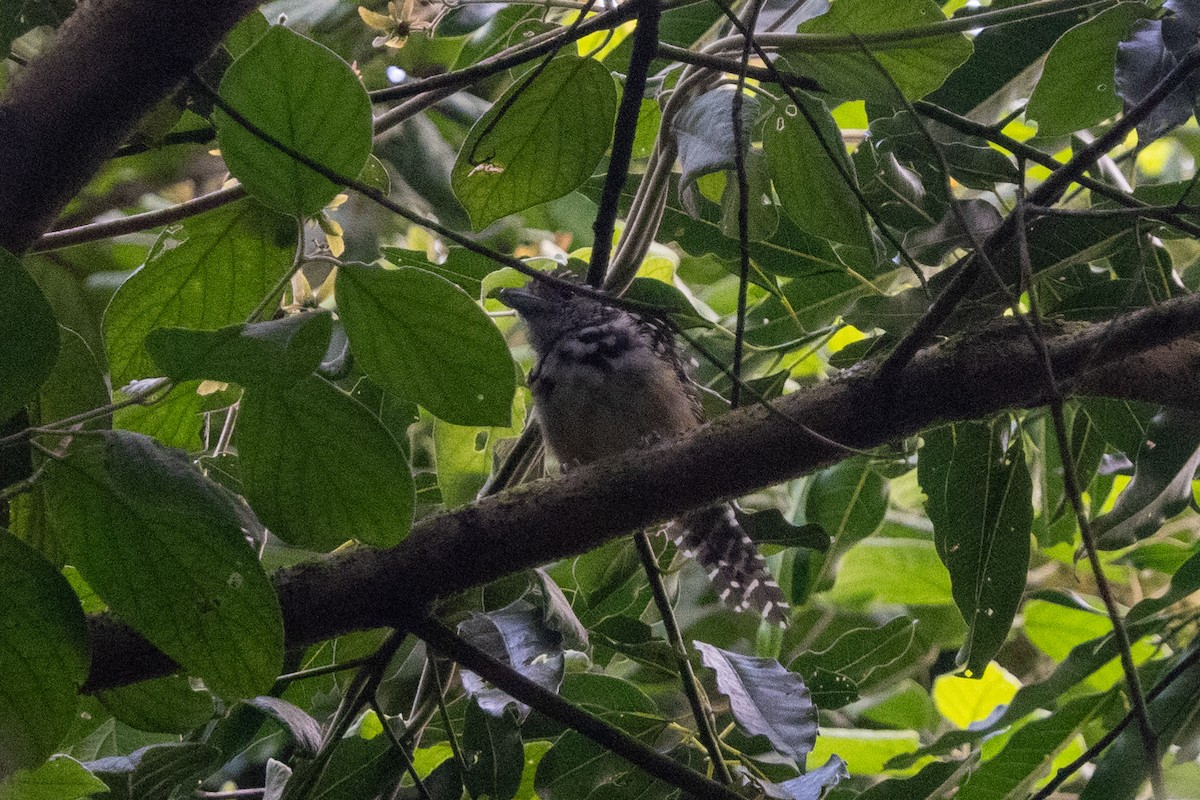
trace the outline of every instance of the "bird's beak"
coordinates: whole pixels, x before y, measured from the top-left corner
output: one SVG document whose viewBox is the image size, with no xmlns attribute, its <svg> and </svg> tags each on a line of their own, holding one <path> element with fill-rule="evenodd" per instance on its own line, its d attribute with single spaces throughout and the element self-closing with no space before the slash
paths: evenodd
<svg viewBox="0 0 1200 800">
<path fill-rule="evenodd" d="M 500 290 L 497 295 L 501 302 L 523 315 L 535 314 L 550 307 L 551 303 L 545 299 L 536 295 L 526 289 L 506 288 Z"/>
</svg>

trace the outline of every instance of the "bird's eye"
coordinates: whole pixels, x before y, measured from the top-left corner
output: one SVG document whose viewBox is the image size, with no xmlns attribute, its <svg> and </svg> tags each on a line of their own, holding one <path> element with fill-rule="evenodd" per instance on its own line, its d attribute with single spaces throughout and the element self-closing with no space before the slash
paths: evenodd
<svg viewBox="0 0 1200 800">
<path fill-rule="evenodd" d="M 574 293 L 567 289 L 560 288 L 559 291 L 560 297 L 564 300 L 568 300 L 572 298 Z"/>
</svg>

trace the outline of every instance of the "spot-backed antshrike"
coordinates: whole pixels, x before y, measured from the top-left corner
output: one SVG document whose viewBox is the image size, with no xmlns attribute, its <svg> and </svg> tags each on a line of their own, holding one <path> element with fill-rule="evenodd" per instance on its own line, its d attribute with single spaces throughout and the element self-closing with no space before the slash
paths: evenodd
<svg viewBox="0 0 1200 800">
<path fill-rule="evenodd" d="M 530 376 L 536 416 L 548 447 L 566 468 L 614 455 L 657 439 L 692 430 L 702 423 L 698 391 L 686 372 L 670 330 L 651 320 L 541 281 L 535 281 L 526 289 L 501 290 L 500 299 L 518 312 L 527 325 L 529 338 L 538 360 Z M 786 624 L 789 608 L 757 549 L 736 520 L 731 505 L 721 504 L 691 512 L 671 523 L 667 534 L 706 570 L 721 599 L 738 610 L 754 608 L 773 623 Z"/>
</svg>

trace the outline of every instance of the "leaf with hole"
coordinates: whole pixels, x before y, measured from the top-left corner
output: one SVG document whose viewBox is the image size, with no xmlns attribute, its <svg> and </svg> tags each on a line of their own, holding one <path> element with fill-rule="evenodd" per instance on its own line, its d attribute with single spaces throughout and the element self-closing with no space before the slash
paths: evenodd
<svg viewBox="0 0 1200 800">
<path fill-rule="evenodd" d="M 1037 122 L 1038 137 L 1059 136 L 1089 127 L 1121 112 L 1122 104 L 1117 94 L 1113 79 L 1117 58 L 1118 42 L 1128 37 L 1133 23 L 1151 14 L 1148 8 L 1136 3 L 1122 3 L 1108 8 L 1073 27 L 1061 36 L 1048 53 L 1040 79 L 1030 97 L 1026 111 L 1027 117 Z"/>
<path fill-rule="evenodd" d="M 968 634 L 957 659 L 969 677 L 979 677 L 1006 639 L 1024 589 L 1030 554 L 1030 535 L 1032 527 L 1032 486 L 1020 435 L 1011 435 L 1009 417 L 1003 416 L 991 422 L 958 423 L 926 431 L 918 463 L 918 480 L 928 499 L 926 510 L 934 526 L 934 539 L 938 553 L 950 574 L 954 600 L 968 626 Z"/>
<path fill-rule="evenodd" d="M 544 69 L 530 71 L 516 81 L 472 127 L 450 174 L 453 191 L 470 215 L 472 224 L 477 231 L 502 217 L 566 195 L 588 181 L 611 141 L 617 101 L 616 87 L 608 69 L 595 59 L 561 56 L 549 62 Z"/>
<path fill-rule="evenodd" d="M 784 212 L 804 231 L 829 240 L 864 248 L 871 248 L 871 238 L 863 208 L 853 190 L 857 184 L 855 168 L 846 154 L 839 129 L 823 103 L 806 95 L 798 95 L 803 107 L 782 103 L 766 121 L 763 137 L 765 152 L 774 186 Z"/>
</svg>

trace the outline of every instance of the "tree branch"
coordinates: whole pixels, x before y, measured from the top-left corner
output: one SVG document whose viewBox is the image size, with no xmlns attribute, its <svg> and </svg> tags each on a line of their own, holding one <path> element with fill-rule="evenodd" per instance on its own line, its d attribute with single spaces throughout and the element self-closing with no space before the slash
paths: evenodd
<svg viewBox="0 0 1200 800">
<path fill-rule="evenodd" d="M 257 0 L 216 0 L 200 3 L 190 0 L 84 0 L 58 31 L 54 44 L 19 73 L 0 102 L 0 247 L 21 254 L 48 228 L 64 206 L 127 137 L 142 116 L 167 95 L 210 54 L 229 29 L 258 4 Z"/>
<path fill-rule="evenodd" d="M 434 600 L 527 568 L 583 553 L 621 534 L 668 520 L 687 510 L 736 497 L 834 463 L 845 455 L 845 450 L 815 439 L 807 430 L 858 449 L 876 447 L 944 421 L 980 418 L 1005 409 L 1046 404 L 1047 398 L 1037 353 L 1012 323 L 920 351 L 886 392 L 871 381 L 868 368 L 852 370 L 840 379 L 788 395 L 775 403 L 777 414 L 755 406 L 730 413 L 691 434 L 486 498 L 471 506 L 417 523 L 408 539 L 390 550 L 360 548 L 277 572 L 275 577 L 290 647 L 304 646 L 352 631 L 389 625 L 418 613 Z M 1045 342 L 1056 376 L 1075 392 L 1200 408 L 1200 344 L 1182 338 L 1200 332 L 1200 294 L 1120 316 L 1106 323 L 1067 325 Z M 85 692 L 112 688 L 171 672 L 172 662 L 119 622 L 103 615 L 92 619 L 93 662 Z"/>
<path fill-rule="evenodd" d="M 649 774 L 683 790 L 691 797 L 727 800 L 738 800 L 739 794 L 689 769 L 632 738 L 598 717 L 572 704 L 497 661 L 433 619 L 423 618 L 411 623 L 413 632 L 430 647 L 472 671 L 518 700 L 531 706 L 543 714 L 579 732 L 598 744 L 643 769 Z"/>
</svg>

